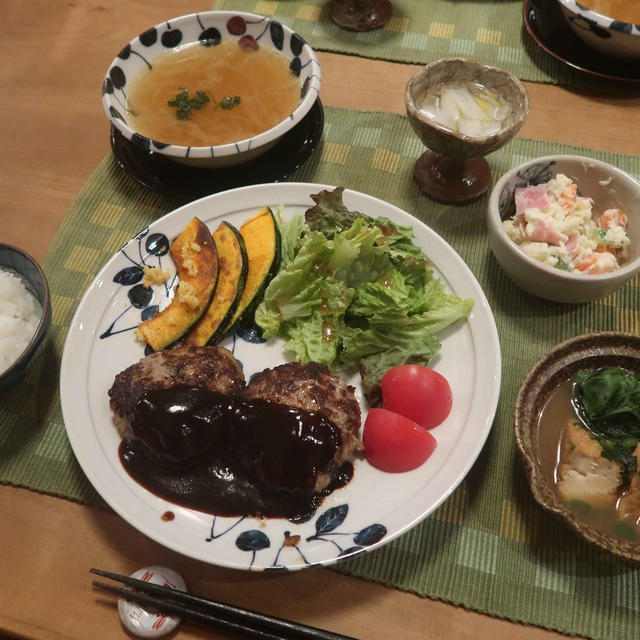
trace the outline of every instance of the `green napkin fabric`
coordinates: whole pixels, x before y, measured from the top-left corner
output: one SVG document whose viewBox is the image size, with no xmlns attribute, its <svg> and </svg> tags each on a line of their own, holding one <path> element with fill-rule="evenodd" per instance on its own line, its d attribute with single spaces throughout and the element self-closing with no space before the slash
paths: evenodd
<svg viewBox="0 0 640 640">
<path fill-rule="evenodd" d="M 500 401 L 492 432 L 475 466 L 453 495 L 425 521 L 383 548 L 337 565 L 338 571 L 495 615 L 603 640 L 637 637 L 640 608 L 640 568 L 588 545 L 533 501 L 516 450 L 512 429 L 512 413 L 518 385 L 536 359 L 560 341 L 587 332 L 602 330 L 640 331 L 640 282 L 637 278 L 612 295 L 591 304 L 564 305 L 537 300 L 512 284 L 497 265 L 488 247 L 485 225 L 486 196 L 470 205 L 459 207 L 440 205 L 423 196 L 412 179 L 413 164 L 424 149 L 403 117 L 392 114 L 325 108 L 326 123 L 322 144 L 290 180 L 341 185 L 376 196 L 404 209 L 436 231 L 461 255 L 484 289 L 496 319 L 502 350 L 503 376 Z M 58 374 L 66 333 L 81 296 L 104 263 L 131 235 L 184 202 L 147 191 L 121 172 L 110 154 L 102 161 L 69 210 L 49 250 L 44 266 L 52 289 L 53 323 L 45 352 L 19 387 L 0 393 L 0 481 L 94 505 L 103 504 L 78 467 L 66 436 L 59 403 Z M 640 158 L 576 148 L 561 144 L 517 138 L 488 157 L 495 179 L 509 168 L 530 158 L 555 153 L 576 153 L 607 161 L 636 176 L 640 175 Z"/>
<path fill-rule="evenodd" d="M 330 17 L 330 0 L 215 0 L 214 9 L 234 11 L 246 11 L 270 17 L 288 26 L 297 32 L 317 50 L 342 53 L 397 62 L 421 64 L 444 57 L 468 57 L 510 71 L 523 80 L 580 87 L 600 87 L 610 92 L 616 88 L 611 83 L 600 83 L 595 79 L 576 72 L 542 50 L 529 35 L 523 23 L 523 0 L 391 0 L 393 8 L 392 18 L 384 28 L 362 33 L 345 30 L 334 24 Z"/>
</svg>

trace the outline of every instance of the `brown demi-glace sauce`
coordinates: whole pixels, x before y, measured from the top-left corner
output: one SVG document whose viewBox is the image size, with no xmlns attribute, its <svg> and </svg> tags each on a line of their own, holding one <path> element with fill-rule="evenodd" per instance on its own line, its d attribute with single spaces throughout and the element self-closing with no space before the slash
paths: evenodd
<svg viewBox="0 0 640 640">
<path fill-rule="evenodd" d="M 312 515 L 327 494 L 347 483 L 352 478 L 353 466 L 347 462 L 337 471 L 331 484 L 320 492 L 314 491 L 316 474 L 327 468 L 341 442 L 339 429 L 320 414 L 258 399 L 250 400 L 224 395 L 205 389 L 177 387 L 148 392 L 136 406 L 129 424 L 130 437 L 120 442 L 119 453 L 121 463 L 132 478 L 151 492 L 171 502 L 203 512 L 223 516 L 253 516 L 303 519 Z"/>
</svg>

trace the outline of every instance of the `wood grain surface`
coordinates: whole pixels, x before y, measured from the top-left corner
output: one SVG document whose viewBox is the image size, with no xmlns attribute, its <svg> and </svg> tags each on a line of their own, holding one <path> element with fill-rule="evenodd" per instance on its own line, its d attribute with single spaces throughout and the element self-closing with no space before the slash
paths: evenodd
<svg viewBox="0 0 640 640">
<path fill-rule="evenodd" d="M 260 575 L 221 569 L 188 559 L 151 542 L 115 514 L 10 486 L 0 486 L 0 636 L 54 640 L 62 638 L 93 639 L 124 637 L 112 599 L 91 589 L 88 569 L 93 566 L 127 574 L 150 563 L 171 566 L 183 574 L 192 592 L 308 623 L 367 640 L 430 638 L 460 640 L 470 638 L 537 640 L 565 637 L 539 628 L 520 625 L 322 569 L 286 575 Z M 0 137 L 2 152 L 0 179 L 0 239 L 22 247 L 41 260 L 69 206 L 100 160 L 109 152 L 108 124 L 100 102 L 101 80 L 111 60 L 128 40 L 152 25 L 181 14 L 208 9 L 212 3 L 189 0 L 28 0 L 0 3 Z M 640 99 L 590 94 L 549 85 L 528 84 L 532 113 L 520 135 L 633 155 L 640 152 Z M 322 101 L 329 106 L 404 113 L 404 86 L 417 67 L 320 52 L 323 74 Z M 182 624 L 175 638 L 228 638 L 224 635 Z"/>
</svg>

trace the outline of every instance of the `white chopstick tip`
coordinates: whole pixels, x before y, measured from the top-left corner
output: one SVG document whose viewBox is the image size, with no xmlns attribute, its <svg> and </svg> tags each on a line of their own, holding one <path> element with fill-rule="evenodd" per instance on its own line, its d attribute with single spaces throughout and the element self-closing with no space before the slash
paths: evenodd
<svg viewBox="0 0 640 640">
<path fill-rule="evenodd" d="M 181 618 L 174 615 L 168 615 L 164 613 L 150 608 L 146 608 L 121 596 L 118 600 L 118 612 L 123 626 L 134 635 L 144 638 L 158 638 L 173 632 L 181 622 Z M 187 592 L 185 580 L 175 571 L 169 568 L 161 566 L 149 566 L 132 573 L 130 577 L 147 582 Z"/>
</svg>

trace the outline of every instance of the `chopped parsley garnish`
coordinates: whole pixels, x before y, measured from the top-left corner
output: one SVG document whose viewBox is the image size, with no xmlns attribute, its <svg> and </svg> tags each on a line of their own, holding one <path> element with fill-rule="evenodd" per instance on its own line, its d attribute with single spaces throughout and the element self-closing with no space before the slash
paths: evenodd
<svg viewBox="0 0 640 640">
<path fill-rule="evenodd" d="M 239 96 L 225 96 L 220 102 L 215 105 L 219 106 L 223 109 L 227 110 L 231 109 L 237 105 L 240 104 L 241 100 Z"/>
<path fill-rule="evenodd" d="M 192 115 L 193 109 L 202 109 L 213 100 L 216 109 L 219 107 L 226 110 L 232 109 L 241 102 L 240 96 L 225 96 L 219 103 L 205 91 L 196 91 L 194 95 L 190 97 L 186 88 L 180 87 L 176 96 L 173 100 L 168 100 L 168 105 L 176 109 L 176 117 L 180 120 L 188 118 Z"/>
<path fill-rule="evenodd" d="M 175 108 L 177 118 L 181 120 L 190 117 L 193 109 L 201 109 L 210 102 L 211 98 L 205 91 L 196 91 L 194 96 L 190 98 L 186 88 L 180 87 L 175 99 L 168 101 L 168 105 Z"/>
</svg>

